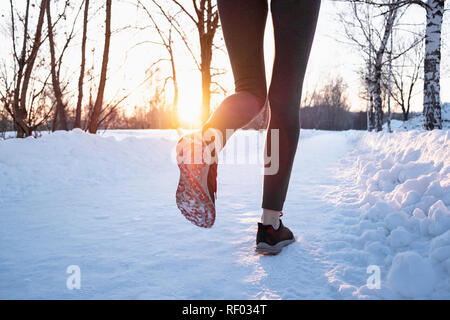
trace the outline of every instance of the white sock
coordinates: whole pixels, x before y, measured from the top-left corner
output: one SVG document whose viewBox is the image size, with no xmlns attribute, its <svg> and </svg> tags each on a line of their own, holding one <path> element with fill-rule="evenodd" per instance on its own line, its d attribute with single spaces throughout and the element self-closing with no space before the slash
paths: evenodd
<svg viewBox="0 0 450 320">
<path fill-rule="evenodd" d="M 261 218 L 261 223 L 264 225 L 272 225 L 272 226 L 275 230 L 279 230 L 278 229 L 280 225 L 280 220 L 277 216 L 276 220 L 275 218 L 265 217 L 263 213 L 263 216 Z"/>
</svg>

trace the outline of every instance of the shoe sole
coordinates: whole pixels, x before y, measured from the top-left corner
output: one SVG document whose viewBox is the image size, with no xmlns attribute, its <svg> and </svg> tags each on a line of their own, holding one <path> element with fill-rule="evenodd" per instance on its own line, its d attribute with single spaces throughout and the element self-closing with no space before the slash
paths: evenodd
<svg viewBox="0 0 450 320">
<path fill-rule="evenodd" d="M 280 253 L 284 247 L 285 247 L 294 242 L 295 242 L 295 238 L 291 239 L 285 240 L 279 242 L 275 245 L 272 246 L 264 242 L 261 242 L 256 246 L 255 251 L 260 254 L 267 255 L 275 255 Z"/>
<path fill-rule="evenodd" d="M 186 164 L 182 161 L 178 161 L 178 165 L 180 172 L 180 176 L 176 194 L 176 200 L 177 206 L 186 219 L 197 226 L 205 228 L 209 228 L 213 226 L 215 219 L 215 206 L 210 197 L 207 185 L 207 176 L 209 165 L 205 164 Z M 182 138 L 177 145 L 177 159 L 183 156 L 183 145 L 186 143 L 190 143 L 190 140 L 184 141 L 187 138 Z"/>
</svg>

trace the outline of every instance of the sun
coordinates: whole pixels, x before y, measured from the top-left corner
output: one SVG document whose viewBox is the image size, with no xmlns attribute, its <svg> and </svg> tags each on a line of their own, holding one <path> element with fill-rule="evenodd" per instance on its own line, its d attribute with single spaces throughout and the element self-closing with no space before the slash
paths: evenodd
<svg viewBox="0 0 450 320">
<path fill-rule="evenodd" d="M 178 106 L 178 115 L 180 123 L 192 127 L 194 127 L 200 124 L 201 118 L 201 108 L 199 104 L 192 103 L 188 103 L 180 101 L 181 102 Z"/>
<path fill-rule="evenodd" d="M 192 82 L 186 82 L 182 88 L 184 90 L 180 90 L 178 104 L 178 116 L 180 124 L 194 128 L 201 124 L 201 108 L 202 98 L 201 91 L 196 84 Z"/>
</svg>

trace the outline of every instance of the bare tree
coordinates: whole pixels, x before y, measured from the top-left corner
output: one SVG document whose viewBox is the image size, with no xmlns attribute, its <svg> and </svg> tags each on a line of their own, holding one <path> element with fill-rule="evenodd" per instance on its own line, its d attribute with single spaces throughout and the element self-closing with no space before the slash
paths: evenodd
<svg viewBox="0 0 450 320">
<path fill-rule="evenodd" d="M 420 74 L 423 69 L 424 56 L 423 55 L 423 46 L 417 45 L 419 46 L 414 47 L 412 51 L 407 54 L 401 56 L 393 67 L 392 70 L 392 83 L 393 87 L 391 92 L 391 96 L 395 103 L 401 108 L 404 122 L 408 120 L 411 105 L 411 101 L 415 93 L 414 90 L 420 77 Z M 400 42 L 398 45 L 398 51 L 404 51 L 405 44 Z M 424 43 L 421 40 L 420 43 Z"/>
<path fill-rule="evenodd" d="M 14 85 L 12 89 L 13 94 L 12 97 L 4 102 L 4 106 L 12 117 L 14 122 L 17 127 L 17 137 L 22 138 L 31 135 L 36 128 L 38 124 L 34 124 L 30 123 L 30 114 L 27 110 L 27 101 L 28 91 L 33 70 L 39 49 L 42 43 L 41 38 L 45 11 L 49 1 L 47 0 L 42 0 L 40 5 L 39 12 L 34 38 L 31 39 L 29 27 L 30 19 L 30 0 L 26 0 L 25 11 L 25 15 L 19 18 L 23 26 L 23 32 L 22 47 L 19 54 L 16 42 L 16 25 L 15 16 L 18 14 L 12 0 L 10 0 L 11 22 L 11 33 L 13 46 L 14 68 Z M 32 96 L 36 98 L 37 94 Z M 39 92 L 43 92 L 43 88 Z"/>
<path fill-rule="evenodd" d="M 75 116 L 74 128 L 81 128 L 81 114 L 83 95 L 84 75 L 85 71 L 86 55 L 86 51 L 87 29 L 88 18 L 89 6 L 89 0 L 84 0 L 84 6 L 83 27 L 82 38 L 81 51 L 81 55 L 80 72 L 78 82 L 78 95 Z"/>
<path fill-rule="evenodd" d="M 373 128 L 377 131 L 382 131 L 383 116 L 382 105 L 383 107 L 382 94 L 382 75 L 383 67 L 386 62 L 384 58 L 388 43 L 390 37 L 398 16 L 398 12 L 397 7 L 394 7 L 395 0 L 386 0 L 388 9 L 386 12 L 379 12 L 375 15 L 381 18 L 381 23 L 378 27 L 373 20 L 373 14 L 369 13 L 370 8 L 366 6 L 362 7 L 361 4 L 353 1 L 351 2 L 352 12 L 351 20 L 348 20 L 343 14 L 341 17 L 347 37 L 354 43 L 368 56 L 368 60 L 367 64 L 369 69 L 367 78 L 368 84 L 368 94 L 371 105 L 373 100 L 374 116 Z M 371 122 L 372 119 L 370 111 L 368 119 Z M 355 28 L 357 32 L 360 37 L 355 34 Z M 369 123 L 369 129 L 373 126 Z"/>
<path fill-rule="evenodd" d="M 50 57 L 51 61 L 50 65 L 52 82 L 53 90 L 56 102 L 56 110 L 55 114 L 59 115 L 59 121 L 63 130 L 68 130 L 67 123 L 65 108 L 66 105 L 63 101 L 63 95 L 61 89 L 59 75 L 56 70 L 57 66 L 55 51 L 55 45 L 53 32 L 53 28 L 51 16 L 51 3 L 49 3 L 46 10 L 47 16 L 48 30 L 48 34 L 50 53 Z M 55 121 L 57 117 L 55 116 Z M 56 120 L 54 123 L 56 124 Z"/>
<path fill-rule="evenodd" d="M 165 49 L 168 55 L 168 59 L 161 58 L 151 65 L 148 72 L 151 72 L 151 68 L 158 64 L 159 62 L 166 61 L 170 63 L 171 72 L 171 76 L 165 78 L 163 83 L 165 84 L 170 80 L 171 80 L 173 87 L 174 92 L 171 107 L 173 115 L 176 113 L 178 107 L 179 93 L 179 89 L 177 77 L 177 73 L 175 65 L 174 45 L 173 36 L 173 27 L 174 23 L 172 21 L 169 25 L 169 30 L 165 31 L 163 29 L 157 22 L 153 15 L 151 10 L 140 0 L 138 0 L 138 4 L 142 7 L 145 12 L 156 30 L 161 42 L 157 43 L 158 45 L 162 45 Z M 176 122 L 175 126 L 179 125 L 175 118 L 172 121 Z M 158 8 L 163 9 L 159 5 Z M 166 15 L 168 18 L 170 16 Z M 164 90 L 165 85 L 163 87 Z"/>
<path fill-rule="evenodd" d="M 387 106 L 388 110 L 387 121 L 387 128 L 388 132 L 392 132 L 391 125 L 391 120 L 392 116 L 391 109 L 391 103 L 392 83 L 392 73 L 393 61 L 392 56 L 393 46 L 393 42 L 394 30 L 391 31 L 390 42 L 390 47 L 388 61 L 388 73 L 387 94 Z"/>
<path fill-rule="evenodd" d="M 427 130 L 442 129 L 442 123 L 440 93 L 440 72 L 441 50 L 441 38 L 443 19 L 445 8 L 445 0 L 398 0 L 394 5 L 398 8 L 410 5 L 418 5 L 424 9 L 426 13 L 426 24 L 424 70 L 424 91 L 423 114 L 423 128 Z M 351 0 L 354 2 L 362 2 L 371 4 L 380 7 L 387 5 L 381 0 Z"/>
<path fill-rule="evenodd" d="M 367 77 L 365 78 L 367 83 L 367 91 L 369 103 L 369 107 L 367 110 L 367 129 L 368 131 L 372 131 L 375 127 L 374 106 L 374 92 L 372 89 L 372 83 L 373 75 L 372 77 L 373 69 L 373 54 L 372 52 L 373 50 L 371 46 L 369 46 L 369 55 L 367 65 Z M 372 31 L 369 27 L 369 33 L 368 31 L 369 39 L 369 43 L 371 43 L 372 39 Z"/>
<path fill-rule="evenodd" d="M 103 107 L 104 90 L 105 90 L 107 70 L 109 57 L 109 53 L 111 34 L 111 12 L 112 0 L 106 0 L 106 9 L 105 32 L 105 37 L 103 55 L 101 71 L 96 101 L 95 102 L 89 122 L 88 129 L 90 133 L 96 133 L 98 129 Z"/>
<path fill-rule="evenodd" d="M 303 128 L 312 128 L 328 130 L 344 130 L 352 128 L 353 116 L 349 111 L 350 108 L 346 91 L 348 87 L 341 76 L 336 76 L 338 77 L 329 78 L 320 89 L 315 88 L 312 92 L 305 95 L 305 102 L 308 103 L 301 108 L 301 123 Z"/>
<path fill-rule="evenodd" d="M 224 72 L 213 73 L 211 68 L 214 45 L 214 39 L 216 32 L 219 27 L 219 16 L 217 6 L 213 0 L 190 0 L 193 7 L 193 11 L 188 9 L 187 5 L 183 4 L 176 0 L 171 0 L 181 11 L 194 25 L 197 31 L 199 41 L 200 53 L 200 59 L 198 59 L 190 43 L 186 34 L 178 21 L 167 13 L 157 0 L 152 0 L 160 9 L 161 13 L 165 16 L 168 22 L 171 23 L 176 31 L 182 39 L 188 51 L 191 55 L 197 67 L 201 73 L 202 85 L 202 122 L 204 122 L 209 118 L 210 112 L 211 97 L 212 91 L 211 87 L 214 83 L 211 78 Z"/>
</svg>

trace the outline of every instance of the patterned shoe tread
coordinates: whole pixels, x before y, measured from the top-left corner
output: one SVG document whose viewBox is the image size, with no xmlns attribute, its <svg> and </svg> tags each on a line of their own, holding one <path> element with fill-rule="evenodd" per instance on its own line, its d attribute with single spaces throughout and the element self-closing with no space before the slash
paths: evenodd
<svg viewBox="0 0 450 320">
<path fill-rule="evenodd" d="M 206 180 L 207 175 L 204 174 L 204 170 L 208 170 L 209 165 L 204 163 L 198 164 L 187 164 L 182 161 L 178 161 L 178 166 L 180 170 L 180 177 L 176 194 L 176 202 L 178 207 L 187 220 L 200 227 L 209 228 L 213 226 L 215 219 L 215 207 L 208 190 L 206 181 L 201 181 L 203 176 Z M 183 149 L 182 145 L 186 143 L 191 143 L 191 139 L 183 138 L 178 142 L 177 155 L 179 160 Z"/>
</svg>

